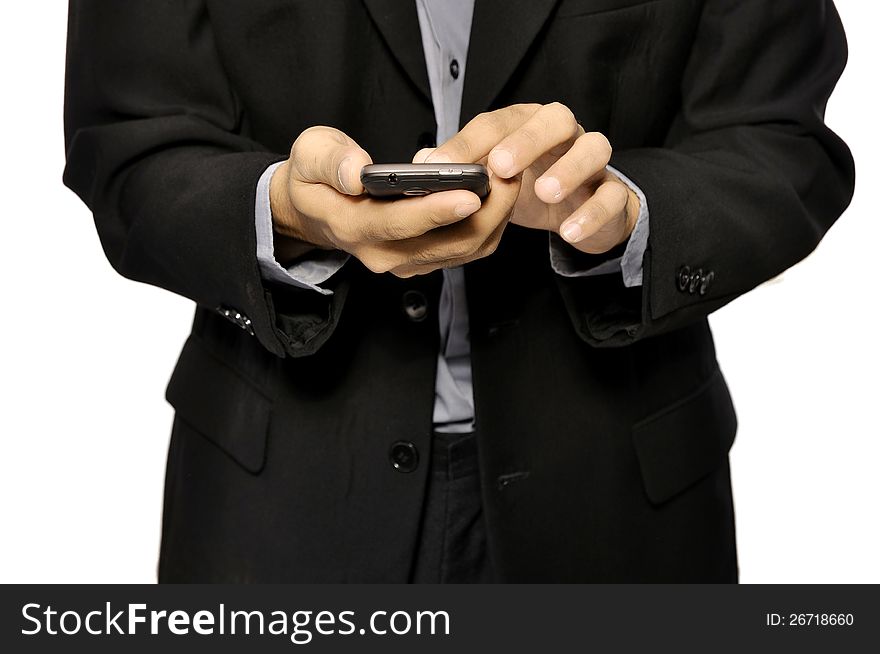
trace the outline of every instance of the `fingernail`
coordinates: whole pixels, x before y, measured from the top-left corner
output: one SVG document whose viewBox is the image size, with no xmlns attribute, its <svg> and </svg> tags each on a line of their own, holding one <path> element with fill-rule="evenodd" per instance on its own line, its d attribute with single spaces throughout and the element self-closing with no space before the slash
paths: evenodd
<svg viewBox="0 0 880 654">
<path fill-rule="evenodd" d="M 567 225 L 562 231 L 562 235 L 565 240 L 572 243 L 577 242 L 581 237 L 583 232 L 579 224 L 575 222 Z"/>
<path fill-rule="evenodd" d="M 339 183 L 341 187 L 346 194 L 350 194 L 350 190 L 344 178 L 345 176 L 343 172 L 347 164 L 350 160 L 350 157 L 345 157 L 340 163 L 337 171 L 337 175 Z"/>
<path fill-rule="evenodd" d="M 548 197 L 556 200 L 560 198 L 562 193 L 561 186 L 558 180 L 554 177 L 549 177 L 547 178 L 541 178 L 537 180 L 536 187 L 540 188 L 544 197 Z"/>
<path fill-rule="evenodd" d="M 460 218 L 464 218 L 469 216 L 476 212 L 479 208 L 479 204 L 472 202 L 468 202 L 464 203 L 461 203 L 455 206 L 454 210 L 454 214 Z"/>
<path fill-rule="evenodd" d="M 490 164 L 494 171 L 500 175 L 508 175 L 514 166 L 514 159 L 512 154 L 505 150 L 493 150 L 490 156 L 491 162 Z"/>
</svg>

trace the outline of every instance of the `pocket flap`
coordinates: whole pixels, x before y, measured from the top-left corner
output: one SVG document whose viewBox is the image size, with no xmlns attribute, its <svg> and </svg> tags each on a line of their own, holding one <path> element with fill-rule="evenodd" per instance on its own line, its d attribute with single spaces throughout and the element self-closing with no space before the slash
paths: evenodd
<svg viewBox="0 0 880 654">
<path fill-rule="evenodd" d="M 267 434 L 272 408 L 272 401 L 229 366 L 209 352 L 197 337 L 191 335 L 185 345 L 166 391 L 166 399 L 174 407 L 179 418 L 212 442 L 248 471 L 256 474 L 264 467 Z"/>
<path fill-rule="evenodd" d="M 633 440 L 640 466 L 645 490 L 651 502 L 659 504 L 673 497 L 719 467 L 723 462 L 733 444 L 737 427 L 736 414 L 725 382 L 719 368 L 712 376 L 692 393 L 671 405 L 639 422 L 633 427 Z"/>
<path fill-rule="evenodd" d="M 560 18 L 567 17 L 571 17 L 584 16 L 616 11 L 630 8 L 635 6 L 652 4 L 657 0 L 564 0 L 557 9 L 556 16 Z"/>
</svg>

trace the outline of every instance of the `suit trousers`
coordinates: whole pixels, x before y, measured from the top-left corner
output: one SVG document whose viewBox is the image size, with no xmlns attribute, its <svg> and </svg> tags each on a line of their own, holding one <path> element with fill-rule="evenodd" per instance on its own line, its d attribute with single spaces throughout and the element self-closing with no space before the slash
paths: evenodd
<svg viewBox="0 0 880 654">
<path fill-rule="evenodd" d="M 420 524 L 418 543 L 411 575 L 411 583 L 490 583 L 495 580 L 488 553 L 485 521 L 483 516 L 476 433 L 454 434 L 434 432 L 431 443 L 427 486 Z"/>
</svg>

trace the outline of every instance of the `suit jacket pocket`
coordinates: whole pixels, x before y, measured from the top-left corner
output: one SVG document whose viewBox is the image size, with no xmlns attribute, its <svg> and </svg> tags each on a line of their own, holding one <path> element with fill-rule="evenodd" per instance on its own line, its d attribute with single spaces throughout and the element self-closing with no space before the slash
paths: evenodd
<svg viewBox="0 0 880 654">
<path fill-rule="evenodd" d="M 185 345 L 166 391 L 166 399 L 175 408 L 177 417 L 218 447 L 246 470 L 256 474 L 264 468 L 267 435 L 273 404 L 269 398 L 232 368 L 209 352 L 198 337 L 191 335 Z"/>
<path fill-rule="evenodd" d="M 583 16 L 604 13 L 628 8 L 640 5 L 651 4 L 662 0 L 564 0 L 560 4 L 555 15 L 558 18 Z"/>
<path fill-rule="evenodd" d="M 734 440 L 737 427 L 737 420 L 728 389 L 720 370 L 716 368 L 711 377 L 688 395 L 634 425 L 632 435 L 647 496 L 652 503 L 658 504 L 670 499 L 718 468 L 725 460 Z"/>
</svg>

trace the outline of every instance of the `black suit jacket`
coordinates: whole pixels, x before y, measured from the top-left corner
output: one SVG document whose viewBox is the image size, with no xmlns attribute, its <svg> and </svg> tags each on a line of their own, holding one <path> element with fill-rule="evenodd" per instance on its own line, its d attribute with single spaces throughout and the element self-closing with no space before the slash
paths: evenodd
<svg viewBox="0 0 880 654">
<path fill-rule="evenodd" d="M 731 581 L 737 574 L 727 454 L 736 430 L 735 412 L 716 360 L 706 315 L 806 256 L 850 201 L 854 172 L 849 151 L 823 124 L 824 106 L 846 60 L 845 38 L 830 0 L 476 0 L 461 119 L 515 102 L 564 102 L 587 130 L 603 131 L 616 149 L 611 162 L 643 188 L 650 207 L 650 238 L 642 288 L 625 289 L 618 274 L 569 280 L 552 274 L 545 233 L 509 226 L 495 255 L 466 266 L 476 415 L 491 559 L 502 581 Z M 254 208 L 256 182 L 267 165 L 284 158 L 293 139 L 309 125 L 330 124 L 353 136 L 379 162 L 406 161 L 432 138 L 435 126 L 414 3 L 400 0 L 292 0 L 128 2 L 72 1 L 67 78 L 65 182 L 89 204 L 111 265 L 127 277 L 168 288 L 197 302 L 195 322 L 166 394 L 177 411 L 168 464 L 160 579 L 232 581 L 405 581 L 410 570 L 425 484 L 438 340 L 439 273 L 406 280 L 371 273 L 354 260 L 330 281 L 333 297 L 262 282 L 255 257 Z M 389 448 L 400 439 L 414 444 L 422 461 L 406 475 L 389 464 Z M 412 322 L 405 304 L 426 300 L 428 319 Z"/>
</svg>

